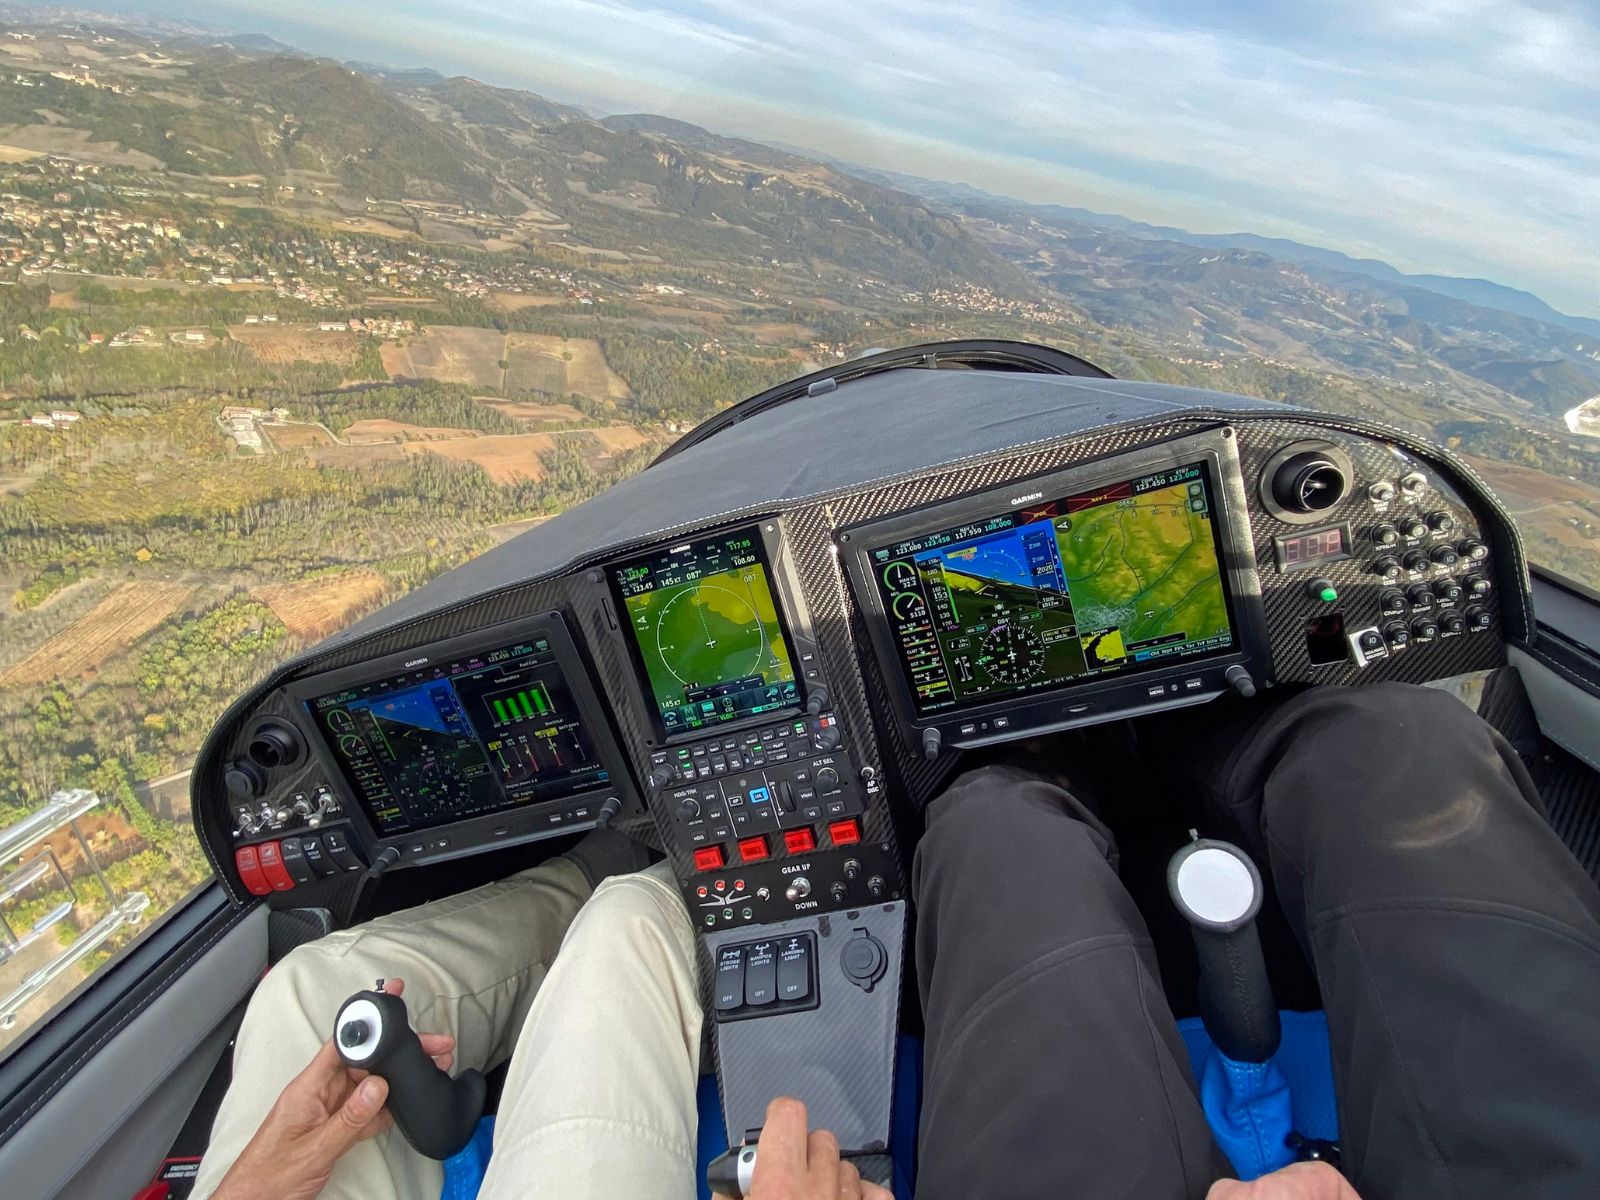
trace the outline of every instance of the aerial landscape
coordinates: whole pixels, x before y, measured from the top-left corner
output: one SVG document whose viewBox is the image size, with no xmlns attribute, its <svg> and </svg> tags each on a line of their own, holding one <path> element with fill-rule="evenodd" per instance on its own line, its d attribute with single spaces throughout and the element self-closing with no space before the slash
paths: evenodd
<svg viewBox="0 0 1600 1200">
<path fill-rule="evenodd" d="M 1204 235 L 799 153 L 647 114 L 610 114 L 445 73 L 333 61 L 264 38 L 137 20 L 17 19 L 0 28 L 0 829 L 16 824 L 65 788 L 92 789 L 101 804 L 51 844 L 76 887 L 24 893 L 0 913 L 15 934 L 60 911 L 44 941 L 0 955 L 0 997 L 129 891 L 148 895 L 147 923 L 191 892 L 209 870 L 189 828 L 187 767 L 222 707 L 275 664 L 450 568 L 628 476 L 708 415 L 768 386 L 871 349 L 960 336 L 1047 342 L 1125 377 L 1227 390 L 1390 423 L 1447 444 L 1488 480 L 1517 518 L 1533 562 L 1600 589 L 1600 320 L 1560 313 L 1527 293 L 1478 281 L 1412 274 L 1287 240 Z M 129 937 L 131 925 L 24 1010 L 37 1016 Z M 91 852 L 104 883 L 76 870 Z"/>
</svg>

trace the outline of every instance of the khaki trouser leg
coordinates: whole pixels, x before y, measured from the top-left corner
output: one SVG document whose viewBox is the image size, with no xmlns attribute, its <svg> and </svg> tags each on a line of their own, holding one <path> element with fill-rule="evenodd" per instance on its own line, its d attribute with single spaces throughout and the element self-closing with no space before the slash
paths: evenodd
<svg viewBox="0 0 1600 1200">
<path fill-rule="evenodd" d="M 574 863 L 559 857 L 506 880 L 375 920 L 296 949 L 268 973 L 251 999 L 234 1051 L 233 1080 L 219 1112 L 193 1195 L 198 1200 L 209 1196 L 260 1124 L 285 1085 L 304 1068 L 330 1035 L 338 1006 L 358 989 L 371 988 L 377 978 L 402 978 L 413 1028 L 423 1032 L 450 1032 L 457 1040 L 455 1073 L 469 1066 L 489 1070 L 509 1057 L 569 925 L 590 894 L 588 883 Z M 438 1200 L 442 1184 L 441 1165 L 416 1153 L 394 1130 L 354 1147 L 339 1161 L 321 1197 L 328 1200 Z"/>
<path fill-rule="evenodd" d="M 572 924 L 553 968 L 535 1000 L 513 1056 L 495 1131 L 494 1151 L 479 1200 L 693 1200 L 697 1122 L 695 1098 L 702 1022 L 694 930 L 668 868 L 664 862 L 644 872 L 606 879 Z"/>
</svg>

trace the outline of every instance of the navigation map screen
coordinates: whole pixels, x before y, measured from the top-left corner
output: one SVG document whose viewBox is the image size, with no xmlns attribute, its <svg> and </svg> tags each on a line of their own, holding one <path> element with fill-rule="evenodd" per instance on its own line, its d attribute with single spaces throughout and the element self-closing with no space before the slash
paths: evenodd
<svg viewBox="0 0 1600 1200">
<path fill-rule="evenodd" d="M 307 708 L 380 834 L 386 836 L 534 803 L 565 798 L 607 783 L 608 777 L 585 730 L 554 648 L 545 637 L 534 635 L 512 645 L 361 684 L 307 701 Z"/>
<path fill-rule="evenodd" d="M 873 549 L 868 556 L 918 716 L 1057 687 L 1068 683 L 1149 669 L 1226 652 L 1236 644 L 1221 567 L 1211 482 L 1204 463 L 1193 463 Z"/>
<path fill-rule="evenodd" d="M 797 706 L 799 698 L 790 648 L 776 608 L 758 531 L 751 528 L 682 544 L 662 553 L 611 568 L 612 584 L 625 612 L 636 664 L 641 669 L 663 732 L 668 736 L 709 729 Z"/>
</svg>

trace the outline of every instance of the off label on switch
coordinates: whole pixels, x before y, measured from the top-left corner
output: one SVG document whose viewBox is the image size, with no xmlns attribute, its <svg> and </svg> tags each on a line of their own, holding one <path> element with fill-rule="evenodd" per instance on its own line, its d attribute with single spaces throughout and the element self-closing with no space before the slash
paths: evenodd
<svg viewBox="0 0 1600 1200">
<path fill-rule="evenodd" d="M 771 940 L 752 944 L 747 947 L 744 984 L 744 1003 L 750 1007 L 762 1007 L 773 1003 L 777 999 L 776 980 L 776 945 Z"/>
<path fill-rule="evenodd" d="M 714 1009 L 719 1012 L 733 1011 L 741 1007 L 745 999 L 745 950 L 743 946 L 726 947 L 719 951 L 714 984 Z"/>
</svg>

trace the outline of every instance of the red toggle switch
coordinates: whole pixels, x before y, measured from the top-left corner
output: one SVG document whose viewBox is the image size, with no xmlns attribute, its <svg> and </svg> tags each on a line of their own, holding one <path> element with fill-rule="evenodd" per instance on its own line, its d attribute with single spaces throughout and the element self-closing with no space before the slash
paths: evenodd
<svg viewBox="0 0 1600 1200">
<path fill-rule="evenodd" d="M 861 831 L 859 823 L 854 817 L 830 822 L 828 827 L 830 836 L 834 845 L 841 846 L 859 843 L 861 839 Z"/>
<path fill-rule="evenodd" d="M 268 895 L 273 889 L 262 872 L 256 846 L 244 846 L 236 849 L 236 867 L 241 880 L 251 895 L 260 896 Z"/>
<path fill-rule="evenodd" d="M 263 876 L 274 891 L 292 890 L 295 885 L 282 859 L 281 848 L 279 841 L 270 841 L 256 846 L 259 867 Z"/>
<path fill-rule="evenodd" d="M 816 849 L 816 839 L 813 829 L 809 827 L 791 829 L 784 832 L 784 840 L 787 851 L 791 854 L 797 854 L 808 853 Z"/>
<path fill-rule="evenodd" d="M 770 857 L 770 851 L 765 835 L 757 835 L 742 839 L 738 843 L 739 849 L 742 861 L 747 863 L 762 861 Z"/>
<path fill-rule="evenodd" d="M 726 865 L 726 861 L 723 847 L 719 845 L 697 848 L 692 852 L 696 870 L 701 872 L 719 869 Z"/>
</svg>

